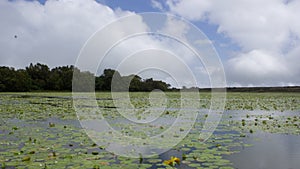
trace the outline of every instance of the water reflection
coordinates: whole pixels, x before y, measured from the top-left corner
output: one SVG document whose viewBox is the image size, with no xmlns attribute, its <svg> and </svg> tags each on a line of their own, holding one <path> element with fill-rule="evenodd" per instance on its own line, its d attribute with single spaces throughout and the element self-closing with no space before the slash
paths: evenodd
<svg viewBox="0 0 300 169">
<path fill-rule="evenodd" d="M 226 157 L 233 162 L 235 168 L 244 169 L 298 169 L 300 166 L 300 136 L 280 134 L 260 133 L 253 134 L 253 136 L 249 137 L 246 142 L 254 146 L 243 148 L 241 151 L 242 152 Z"/>
</svg>

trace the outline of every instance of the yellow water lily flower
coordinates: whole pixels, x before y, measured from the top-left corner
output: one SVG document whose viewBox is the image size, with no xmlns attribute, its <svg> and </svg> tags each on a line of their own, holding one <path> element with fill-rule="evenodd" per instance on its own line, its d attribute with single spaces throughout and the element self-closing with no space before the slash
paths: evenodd
<svg viewBox="0 0 300 169">
<path fill-rule="evenodd" d="M 166 165 L 175 166 L 177 163 L 179 166 L 180 162 L 180 159 L 176 157 L 174 157 L 172 156 L 170 160 L 165 160 L 164 163 Z"/>
</svg>

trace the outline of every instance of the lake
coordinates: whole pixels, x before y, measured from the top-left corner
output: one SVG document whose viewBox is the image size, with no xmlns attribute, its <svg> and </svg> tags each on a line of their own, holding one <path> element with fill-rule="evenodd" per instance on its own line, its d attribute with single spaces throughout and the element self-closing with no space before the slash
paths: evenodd
<svg viewBox="0 0 300 169">
<path fill-rule="evenodd" d="M 225 169 L 234 168 L 249 169 L 257 168 L 284 169 L 297 168 L 300 164 L 300 141 L 299 137 L 300 129 L 300 94 L 292 93 L 227 93 L 226 105 L 220 122 L 210 137 L 206 140 L 202 140 L 199 136 L 208 117 L 211 93 L 200 93 L 198 104 L 191 104 L 182 108 L 180 94 L 176 92 L 165 93 L 165 99 L 160 98 L 149 100 L 149 93 L 130 93 L 130 101 L 133 107 L 126 107 L 122 97 L 118 99 L 118 104 L 112 97 L 110 93 L 96 93 L 97 111 L 91 113 L 94 108 L 87 99 L 81 107 L 88 116 L 83 116 L 74 109 L 72 93 L 0 93 L 0 165 L 4 168 L 221 168 Z M 99 119 L 107 122 L 114 131 L 119 131 L 122 138 L 112 137 L 113 132 L 107 131 L 105 126 L 99 125 Z M 123 157 L 121 153 L 132 154 L 142 154 L 137 152 L 144 152 L 144 155 L 137 155 L 136 158 Z M 180 164 L 175 163 L 169 164 L 165 163 L 173 157 L 180 159 Z M 142 138 L 142 142 L 131 142 L 130 137 Z M 177 121 L 180 110 L 184 117 Z M 192 117 L 195 112 L 197 116 L 194 122 Z M 132 123 L 136 120 L 140 123 Z M 168 133 L 170 127 L 172 132 Z M 171 145 L 178 142 L 176 146 Z M 147 152 L 150 156 L 146 156 Z"/>
</svg>

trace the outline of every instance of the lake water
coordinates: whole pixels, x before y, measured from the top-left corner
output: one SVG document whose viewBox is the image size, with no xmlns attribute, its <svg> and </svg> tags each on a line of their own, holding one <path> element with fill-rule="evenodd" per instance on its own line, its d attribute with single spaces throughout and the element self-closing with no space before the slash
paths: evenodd
<svg viewBox="0 0 300 169">
<path fill-rule="evenodd" d="M 165 168 L 169 167 L 163 164 L 164 160 L 169 160 L 173 155 L 181 160 L 181 165 L 175 165 L 176 168 L 218 168 L 222 167 L 244 169 L 300 169 L 300 118 L 298 109 L 295 105 L 299 103 L 299 96 L 285 95 L 280 99 L 280 94 L 262 96 L 267 99 L 262 101 L 255 99 L 255 103 L 248 103 L 246 99 L 241 101 L 240 95 L 228 95 L 232 98 L 238 98 L 239 101 L 229 100 L 231 109 L 225 111 L 218 127 L 211 137 L 203 143 L 198 137 L 208 109 L 199 110 L 199 115 L 195 126 L 184 140 L 170 150 L 152 158 L 138 158 L 134 159 L 121 157 L 106 151 L 106 147 L 95 145 L 82 129 L 74 111 L 72 107 L 72 101 L 68 95 L 60 93 L 58 98 L 53 94 L 46 94 L 40 93 L 36 95 L 25 97 L 17 95 L 0 95 L 0 167 L 11 168 L 39 168 L 47 166 L 51 168 L 63 168 L 67 166 L 77 168 L 150 168 Z M 107 93 L 98 98 L 99 107 L 106 111 L 105 116 L 115 129 L 122 130 L 129 135 L 137 136 L 135 132 L 145 131 L 151 136 L 161 132 L 170 127 L 174 120 L 177 107 L 168 108 L 163 113 L 161 119 L 152 123 L 150 128 L 146 125 L 138 131 L 132 126 L 127 127 L 130 121 L 118 118 L 111 100 L 102 98 L 108 98 Z M 263 110 L 243 110 L 252 105 L 260 105 Z M 286 108 L 283 103 L 289 102 L 294 104 L 289 105 L 290 109 Z M 138 106 L 143 107 L 144 103 L 137 102 Z M 184 111 L 196 111 L 192 107 Z M 169 137 L 161 145 L 168 144 Z M 249 96 L 253 98 L 262 97 L 261 95 Z M 140 98 L 142 94 L 137 94 L 136 98 Z M 271 110 L 275 107 L 282 110 Z M 242 102 L 244 107 L 240 108 Z"/>
<path fill-rule="evenodd" d="M 264 133 L 260 132 L 253 135 L 245 140 L 245 141 L 253 146 L 240 149 L 240 153 L 234 154 L 226 158 L 233 162 L 235 168 L 242 169 L 300 169 L 300 136 L 281 134 L 276 134 Z"/>
</svg>

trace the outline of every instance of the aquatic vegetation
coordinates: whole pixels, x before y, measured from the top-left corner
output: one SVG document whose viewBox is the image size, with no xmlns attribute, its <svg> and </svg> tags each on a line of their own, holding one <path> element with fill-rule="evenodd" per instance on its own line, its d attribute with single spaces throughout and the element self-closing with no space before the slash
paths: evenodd
<svg viewBox="0 0 300 169">
<path fill-rule="evenodd" d="M 1 93 L 0 98 L 0 163 L 2 168 L 11 168 L 15 167 L 24 168 L 29 166 L 33 168 L 146 168 L 165 168 L 179 165 L 194 168 L 233 168 L 233 164 L 226 157 L 239 152 L 240 147 L 248 147 L 244 142 L 248 137 L 255 137 L 255 133 L 262 132 L 300 135 L 300 118 L 298 113 L 300 109 L 300 95 L 292 93 L 284 94 L 272 93 L 229 93 L 225 111 L 218 127 L 211 137 L 204 142 L 199 139 L 199 133 L 207 116 L 207 110 L 210 105 L 210 93 L 200 93 L 200 107 L 191 107 L 200 111 L 198 118 L 190 133 L 178 145 L 162 155 L 149 158 L 143 158 L 131 159 L 120 157 L 106 151 L 106 147 L 102 145 L 98 146 L 89 139 L 77 120 L 70 93 Z M 180 107 L 180 95 L 175 92 L 165 93 L 168 98 L 167 107 L 161 115 L 161 119 L 149 124 L 132 124 L 122 118 L 116 109 L 110 93 L 96 93 L 97 101 L 101 112 L 113 128 L 129 136 L 148 137 L 161 133 L 171 127 Z M 143 119 L 144 110 L 152 106 L 147 99 L 148 95 L 143 92 L 130 93 L 132 105 L 140 111 L 134 112 Z M 173 134 L 177 138 L 179 133 L 187 130 L 183 128 L 178 128 L 178 133 Z M 161 143 L 162 147 L 168 145 L 168 138 L 166 141 Z M 87 105 L 85 109 L 88 113 L 90 109 Z"/>
</svg>

